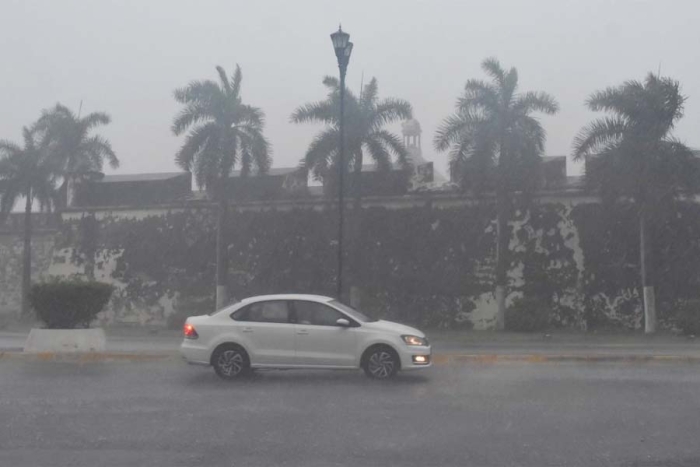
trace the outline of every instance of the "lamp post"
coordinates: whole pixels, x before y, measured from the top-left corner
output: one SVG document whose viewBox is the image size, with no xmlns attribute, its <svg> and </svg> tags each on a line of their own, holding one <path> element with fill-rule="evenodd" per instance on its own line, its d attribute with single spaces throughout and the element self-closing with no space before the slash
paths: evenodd
<svg viewBox="0 0 700 467">
<path fill-rule="evenodd" d="M 345 146 L 344 129 L 344 108 L 345 86 L 345 77 L 349 61 L 353 46 L 353 42 L 349 42 L 350 35 L 342 30 L 339 25 L 339 30 L 330 35 L 337 59 L 340 75 L 340 105 L 339 128 L 338 179 L 338 197 L 339 213 L 337 263 L 338 270 L 337 275 L 337 298 L 342 302 L 343 247 L 343 235 L 344 213 L 345 204 L 344 199 Z"/>
</svg>

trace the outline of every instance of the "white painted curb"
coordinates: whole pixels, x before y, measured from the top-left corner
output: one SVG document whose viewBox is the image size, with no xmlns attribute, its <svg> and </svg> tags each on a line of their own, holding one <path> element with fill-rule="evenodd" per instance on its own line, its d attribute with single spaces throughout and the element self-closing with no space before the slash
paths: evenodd
<svg viewBox="0 0 700 467">
<path fill-rule="evenodd" d="M 104 352 L 106 349 L 106 337 L 103 329 L 99 328 L 89 329 L 44 329 L 32 328 L 25 343 L 24 350 L 25 353 L 39 353 L 54 352 L 58 353 L 95 352 Z"/>
</svg>

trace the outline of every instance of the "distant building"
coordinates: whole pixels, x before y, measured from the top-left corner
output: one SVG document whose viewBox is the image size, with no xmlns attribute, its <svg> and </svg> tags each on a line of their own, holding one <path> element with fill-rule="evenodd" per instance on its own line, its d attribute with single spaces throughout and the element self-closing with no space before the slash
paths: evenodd
<svg viewBox="0 0 700 467">
<path fill-rule="evenodd" d="M 439 172 L 434 170 L 433 163 L 426 160 L 423 156 L 422 151 L 421 138 L 422 130 L 419 122 L 415 118 L 402 122 L 402 130 L 403 142 L 407 149 L 411 157 L 411 162 L 418 177 L 423 179 L 430 178 L 429 182 L 433 182 L 440 184 L 447 182 L 446 178 Z M 427 174 L 428 169 L 431 173 Z"/>
</svg>

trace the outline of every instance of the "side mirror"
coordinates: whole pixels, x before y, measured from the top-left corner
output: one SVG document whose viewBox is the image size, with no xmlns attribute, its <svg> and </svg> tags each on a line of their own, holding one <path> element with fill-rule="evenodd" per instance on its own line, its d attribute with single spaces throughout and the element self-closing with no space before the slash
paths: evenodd
<svg viewBox="0 0 700 467">
<path fill-rule="evenodd" d="M 350 325 L 350 321 L 344 318 L 339 318 L 336 322 L 337 325 L 343 327 L 349 327 Z"/>
</svg>

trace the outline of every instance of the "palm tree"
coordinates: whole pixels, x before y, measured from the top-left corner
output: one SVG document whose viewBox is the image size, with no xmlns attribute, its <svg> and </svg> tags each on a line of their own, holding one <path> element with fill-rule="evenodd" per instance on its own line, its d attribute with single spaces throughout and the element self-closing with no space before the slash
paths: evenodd
<svg viewBox="0 0 700 467">
<path fill-rule="evenodd" d="M 94 171 L 102 171 L 105 159 L 113 169 L 119 167 L 119 161 L 114 152 L 109 141 L 100 135 L 92 135 L 91 131 L 101 126 L 111 123 L 111 117 L 103 112 L 94 112 L 82 117 L 76 114 L 67 107 L 59 103 L 52 108 L 44 111 L 38 123 L 38 128 L 45 130 L 52 143 L 52 157 L 58 158 L 60 170 L 64 174 L 82 174 Z"/>
<path fill-rule="evenodd" d="M 20 198 L 24 197 L 25 201 L 23 263 L 21 291 L 21 315 L 27 317 L 29 312 L 28 295 L 31 282 L 31 250 L 32 220 L 31 215 L 33 202 L 38 201 L 41 210 L 50 210 L 55 203 L 56 198 L 55 187 L 55 178 L 56 168 L 48 154 L 49 139 L 34 128 L 25 128 L 23 130 L 24 148 L 7 140 L 0 141 L 0 181 L 2 181 L 2 191 L 0 195 L 0 221 L 4 221 Z"/>
<path fill-rule="evenodd" d="M 545 132 L 538 120 L 531 115 L 534 111 L 552 115 L 558 111 L 558 105 L 554 98 L 543 92 L 532 92 L 518 93 L 518 74 L 515 68 L 506 71 L 496 59 L 488 58 L 482 62 L 482 68 L 491 81 L 470 80 L 466 83 L 464 93 L 457 101 L 455 113 L 443 121 L 435 136 L 434 143 L 438 151 L 450 151 L 452 173 L 458 174 L 465 188 L 477 191 L 492 187 L 495 191 L 497 218 L 497 236 L 495 286 L 495 294 L 498 306 L 496 329 L 503 329 L 505 325 L 505 305 L 510 235 L 508 229 L 513 192 L 533 187 L 534 174 L 544 149 Z"/>
<path fill-rule="evenodd" d="M 375 77 L 364 87 L 359 98 L 349 90 L 345 90 L 345 141 L 347 158 L 345 162 L 353 167 L 353 192 L 356 204 L 361 201 L 360 176 L 365 154 L 369 155 L 380 170 L 391 170 L 393 154 L 396 158 L 398 163 L 404 166 L 410 165 L 408 152 L 400 138 L 384 128 L 387 124 L 412 118 L 412 106 L 407 100 L 392 98 L 378 100 L 378 84 Z M 296 109 L 291 116 L 292 123 L 316 122 L 325 124 L 326 128 L 317 135 L 310 145 L 301 164 L 302 168 L 311 172 L 317 179 L 329 181 L 329 177 L 336 173 L 339 144 L 340 86 L 337 78 L 326 76 L 322 82 L 328 89 L 328 95 L 325 100 L 304 105 Z"/>
<path fill-rule="evenodd" d="M 242 75 L 239 65 L 229 80 L 223 67 L 217 66 L 219 82 L 208 80 L 192 82 L 174 92 L 174 97 L 183 107 L 173 120 L 172 131 L 177 136 L 190 129 L 183 145 L 176 155 L 176 163 L 183 169 L 194 173 L 197 185 L 205 190 L 218 204 L 217 237 L 217 277 L 216 300 L 217 309 L 225 305 L 227 301 L 227 251 L 224 242 L 227 208 L 227 197 L 226 182 L 237 164 L 241 166 L 241 176 L 247 176 L 253 167 L 260 173 L 266 173 L 271 164 L 271 147 L 263 134 L 264 114 L 260 109 L 243 103 L 240 95 Z"/>
<path fill-rule="evenodd" d="M 362 197 L 361 174 L 365 155 L 369 155 L 380 171 L 390 171 L 392 167 L 392 154 L 402 168 L 407 169 L 410 164 L 408 151 L 399 137 L 387 130 L 385 126 L 394 122 L 412 118 L 412 106 L 407 100 L 392 98 L 378 99 L 378 84 L 375 77 L 362 89 L 359 98 L 349 90 L 345 90 L 345 144 L 347 157 L 344 162 L 352 167 L 353 172 L 351 188 L 353 195 L 354 227 L 353 242 L 351 258 L 355 266 L 349 267 L 355 277 L 350 280 L 357 282 L 361 251 L 357 240 L 361 227 L 361 201 Z M 322 82 L 328 90 L 328 97 L 324 100 L 304 105 L 296 109 L 291 116 L 292 123 L 318 122 L 325 124 L 325 128 L 314 138 L 301 162 L 302 170 L 311 172 L 316 179 L 323 180 L 326 185 L 335 184 L 334 176 L 337 172 L 339 143 L 340 85 L 337 78 L 326 76 Z"/>
<path fill-rule="evenodd" d="M 672 131 L 677 121 L 682 117 L 685 98 L 680 92 L 680 86 L 677 81 L 649 73 L 644 81 L 627 81 L 621 85 L 593 93 L 586 102 L 590 110 L 608 112 L 610 116 L 595 120 L 581 130 L 574 143 L 574 160 L 589 159 L 586 169 L 586 179 L 590 187 L 599 191 L 605 201 L 623 200 L 635 202 L 639 223 L 641 278 L 643 291 L 646 333 L 654 333 L 656 328 L 656 311 L 653 275 L 650 270 L 652 262 L 653 218 L 666 203 L 697 189 L 697 165 L 691 150 L 672 136 Z"/>
<path fill-rule="evenodd" d="M 64 105 L 57 103 L 52 109 L 44 110 L 36 126 L 46 133 L 51 145 L 51 156 L 55 161 L 58 172 L 66 184 L 67 192 L 67 205 L 73 204 L 76 191 L 76 184 L 81 180 L 89 179 L 94 172 L 102 172 L 105 160 L 109 163 L 110 167 L 115 168 L 119 167 L 119 161 L 111 146 L 110 142 L 102 136 L 90 133 L 98 127 L 109 124 L 111 120 L 110 116 L 103 112 L 93 112 L 81 118 L 80 114 L 76 114 Z M 95 260 L 95 252 L 97 231 L 94 216 L 88 216 L 81 223 L 81 232 L 85 243 L 92 246 L 83 252 L 86 258 L 85 267 L 85 273 L 90 279 L 94 278 Z"/>
</svg>

